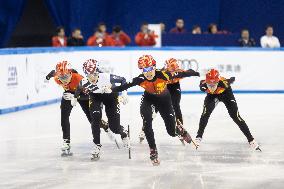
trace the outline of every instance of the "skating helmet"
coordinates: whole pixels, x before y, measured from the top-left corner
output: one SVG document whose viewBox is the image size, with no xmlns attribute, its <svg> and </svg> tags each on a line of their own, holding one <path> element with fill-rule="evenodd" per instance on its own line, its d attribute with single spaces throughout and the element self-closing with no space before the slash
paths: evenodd
<svg viewBox="0 0 284 189">
<path fill-rule="evenodd" d="M 68 80 L 70 78 L 72 69 L 71 66 L 71 64 L 70 63 L 66 61 L 61 61 L 63 62 L 58 62 L 56 66 L 56 70 L 55 75 L 62 81 Z"/>
<path fill-rule="evenodd" d="M 178 70 L 179 68 L 180 70 L 180 67 L 178 63 L 177 59 L 173 58 L 171 58 L 165 61 L 165 66 L 166 70 L 170 72 L 174 72 Z"/>
<path fill-rule="evenodd" d="M 150 55 L 144 55 L 140 57 L 138 61 L 138 67 L 139 69 L 143 69 L 148 67 L 152 67 L 156 66 L 156 62 L 152 56 Z"/>
<path fill-rule="evenodd" d="M 86 75 L 93 74 L 97 72 L 98 72 L 98 64 L 97 60 L 91 59 L 86 60 L 83 64 L 83 71 Z"/>
<path fill-rule="evenodd" d="M 219 82 L 220 78 L 219 79 L 219 74 L 218 70 L 214 69 L 210 69 L 206 74 L 206 83 L 211 84 L 211 83 L 215 83 Z"/>
</svg>

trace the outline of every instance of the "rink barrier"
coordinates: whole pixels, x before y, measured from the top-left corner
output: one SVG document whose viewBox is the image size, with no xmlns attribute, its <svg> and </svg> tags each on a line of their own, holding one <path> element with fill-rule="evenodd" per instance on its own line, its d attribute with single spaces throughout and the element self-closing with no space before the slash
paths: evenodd
<svg viewBox="0 0 284 189">
<path fill-rule="evenodd" d="M 45 101 L 39 102 L 21 106 L 12 107 L 10 108 L 0 109 L 0 115 L 17 112 L 20 111 L 38 107 L 40 107 L 53 104 L 58 103 L 61 101 L 61 97 L 56 99 Z M 265 90 L 254 91 L 250 90 L 234 90 L 234 93 L 237 94 L 284 94 L 284 90 L 269 90 L 271 91 Z M 200 91 L 183 91 L 180 93 L 185 94 L 201 94 L 205 95 L 205 93 Z M 134 96 L 141 95 L 144 93 L 142 92 L 128 92 L 129 97 L 130 96 Z"/>
<path fill-rule="evenodd" d="M 157 62 L 162 64 L 169 54 L 172 56 L 177 56 L 182 60 L 187 61 L 192 58 L 197 58 L 199 65 L 196 66 L 201 72 L 203 78 L 205 71 L 209 67 L 223 68 L 228 70 L 221 71 L 225 77 L 234 76 L 239 80 L 234 87 L 237 94 L 284 94 L 284 87 L 281 76 L 284 65 L 282 61 L 284 58 L 284 48 L 271 49 L 255 48 L 223 47 L 176 47 L 172 46 L 159 48 L 145 47 L 81 47 L 66 47 L 62 48 L 46 47 L 24 48 L 12 48 L 0 49 L 0 60 L 2 64 L 0 78 L 0 85 L 3 86 L 3 90 L 10 90 L 1 97 L 4 99 L 0 104 L 0 114 L 4 114 L 47 105 L 58 102 L 62 94 L 57 85 L 45 83 L 43 79 L 48 72 L 53 69 L 55 62 L 67 56 L 73 64 L 80 74 L 81 68 L 82 57 L 87 56 L 94 56 L 106 63 L 104 69 L 110 72 L 118 75 L 129 76 L 128 80 L 139 73 L 136 66 L 128 66 L 138 57 L 145 53 L 152 53 L 157 58 Z M 201 94 L 202 92 L 198 91 L 199 80 L 194 79 L 181 82 L 183 94 Z M 259 67 L 260 71 L 265 68 L 268 62 L 270 66 L 274 68 L 274 73 L 264 81 L 261 81 L 259 75 L 255 74 L 255 67 Z M 134 88 L 129 89 L 129 95 L 142 95 L 142 88 Z M 237 61 L 226 61 L 231 59 L 231 56 L 237 56 L 241 59 Z M 28 88 L 23 83 L 17 81 L 25 81 L 25 79 L 30 80 Z M 118 57 L 107 56 L 117 52 L 122 51 Z M 267 52 L 274 52 L 268 56 L 266 55 L 271 53 L 259 53 L 260 56 L 255 56 L 255 52 Z M 219 56 L 211 56 L 216 52 Z M 247 63 L 247 57 L 252 59 Z M 227 65 L 234 69 L 230 71 Z M 244 52 L 251 52 L 252 56 Z M 220 55 L 225 56 L 220 59 Z M 236 69 L 241 65 L 241 69 Z M 269 86 L 265 90 L 264 86 Z M 237 78 L 246 78 L 240 80 Z M 209 52 L 210 56 L 206 56 Z M 232 54 L 231 51 L 237 54 Z"/>
</svg>

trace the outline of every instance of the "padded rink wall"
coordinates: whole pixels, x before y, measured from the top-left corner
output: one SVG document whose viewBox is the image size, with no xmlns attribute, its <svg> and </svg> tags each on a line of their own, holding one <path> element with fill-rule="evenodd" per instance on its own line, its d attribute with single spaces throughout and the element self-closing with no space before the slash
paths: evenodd
<svg viewBox="0 0 284 189">
<path fill-rule="evenodd" d="M 200 72 L 203 79 L 206 70 L 213 67 L 220 70 L 222 76 L 228 77 L 233 76 L 237 78 L 232 88 L 238 93 L 284 93 L 284 81 L 283 77 L 284 63 L 284 49 L 270 50 L 255 48 L 224 48 L 178 47 L 148 48 L 100 48 L 80 47 L 78 48 L 46 48 L 0 49 L 0 85 L 1 89 L 0 114 L 3 114 L 57 102 L 60 100 L 63 90 L 52 81 L 46 82 L 45 77 L 51 70 L 55 68 L 56 63 L 62 60 L 68 60 L 78 72 L 82 74 L 82 64 L 86 59 L 93 58 L 99 61 L 101 70 L 122 76 L 129 80 L 141 73 L 137 66 L 137 59 L 144 54 L 152 54 L 158 63 L 157 67 L 163 67 L 165 60 L 172 57 L 179 59 L 185 69 L 191 68 Z M 182 87 L 183 93 L 199 93 L 199 84 L 200 78 L 186 78 L 182 82 Z M 135 95 L 140 94 L 143 90 L 139 87 L 134 87 L 129 90 L 129 95 Z"/>
</svg>

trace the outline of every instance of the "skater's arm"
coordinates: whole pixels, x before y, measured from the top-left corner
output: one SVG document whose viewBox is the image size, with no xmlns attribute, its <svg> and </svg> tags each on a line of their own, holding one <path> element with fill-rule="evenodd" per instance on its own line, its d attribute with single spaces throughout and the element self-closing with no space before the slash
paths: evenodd
<svg viewBox="0 0 284 189">
<path fill-rule="evenodd" d="M 112 92 L 121 92 L 128 89 L 129 88 L 140 84 L 144 79 L 143 77 L 136 77 L 134 78 L 133 78 L 132 82 L 130 82 L 123 84 L 119 86 L 116 86 L 112 88 Z"/>
<path fill-rule="evenodd" d="M 110 82 L 115 84 L 116 83 L 120 83 L 122 85 L 127 83 L 125 78 L 123 77 L 111 74 L 110 75 Z"/>
<path fill-rule="evenodd" d="M 46 76 L 46 80 L 50 80 L 53 76 L 54 77 L 56 72 L 54 71 L 56 70 L 51 70 L 49 74 Z M 71 72 L 74 73 L 78 73 L 75 69 L 71 69 Z"/>
<path fill-rule="evenodd" d="M 176 72 L 172 77 L 173 78 L 182 78 L 194 76 L 198 76 L 199 78 L 200 74 L 200 73 L 195 71 L 191 69 L 188 70 L 180 72 Z"/>
<path fill-rule="evenodd" d="M 47 76 L 46 74 L 46 80 L 50 80 L 51 78 L 55 76 L 55 70 L 51 70 Z"/>
<path fill-rule="evenodd" d="M 76 89 L 74 94 L 74 98 L 78 98 L 76 99 L 80 98 L 80 95 L 83 91 L 83 84 L 82 80 L 81 80 L 78 85 Z"/>
<path fill-rule="evenodd" d="M 233 84 L 235 80 L 235 77 L 231 77 L 230 79 L 227 79 L 227 81 L 229 84 Z"/>
</svg>

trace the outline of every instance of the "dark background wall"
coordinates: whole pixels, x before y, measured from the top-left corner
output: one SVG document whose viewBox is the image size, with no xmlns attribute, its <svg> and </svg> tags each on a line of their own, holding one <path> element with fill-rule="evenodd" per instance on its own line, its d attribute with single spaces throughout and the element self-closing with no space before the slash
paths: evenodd
<svg viewBox="0 0 284 189">
<path fill-rule="evenodd" d="M 13 46 L 20 36 L 24 33 L 31 36 L 38 34 L 45 39 L 38 45 L 48 45 L 47 38 L 55 28 L 55 26 L 62 25 L 66 28 L 68 35 L 73 28 L 77 27 L 81 28 L 86 38 L 92 35 L 94 29 L 98 22 L 104 21 L 108 26 L 109 33 L 113 25 L 118 24 L 122 26 L 126 32 L 133 36 L 139 29 L 140 24 L 145 21 L 151 23 L 165 22 L 168 30 L 174 26 L 175 20 L 180 17 L 184 19 L 189 31 L 194 24 L 199 24 L 205 31 L 208 24 L 214 22 L 218 24 L 221 29 L 225 29 L 234 32 L 239 32 L 241 28 L 249 28 L 252 34 L 257 38 L 264 33 L 264 27 L 268 24 L 272 24 L 275 28 L 275 34 L 281 37 L 284 31 L 284 1 L 282 0 L 187 0 L 154 0 L 58 0 L 0 0 L 0 43 L 5 46 L 9 45 Z M 14 32 L 9 43 L 7 43 L 12 31 Z M 13 14 L 13 22 L 7 18 Z M 30 26 L 36 21 L 37 26 Z M 2 29 L 9 26 L 10 30 Z"/>
</svg>

